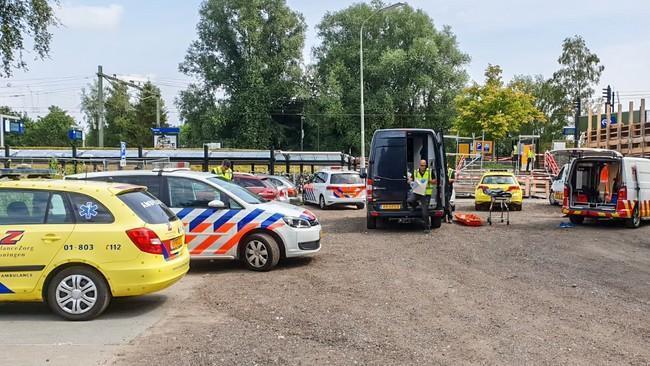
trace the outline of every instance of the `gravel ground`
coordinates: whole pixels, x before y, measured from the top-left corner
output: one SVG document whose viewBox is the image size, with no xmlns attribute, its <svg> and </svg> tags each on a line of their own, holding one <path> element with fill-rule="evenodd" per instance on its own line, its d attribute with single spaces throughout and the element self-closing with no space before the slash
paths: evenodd
<svg viewBox="0 0 650 366">
<path fill-rule="evenodd" d="M 197 262 L 185 281 L 191 281 L 189 297 L 176 301 L 167 317 L 123 349 L 113 361 L 118 365 L 149 364 L 165 365 L 354 364 L 650 364 L 650 223 L 634 231 L 612 223 L 592 223 L 569 229 L 558 228 L 563 219 L 558 210 L 544 201 L 526 200 L 523 211 L 512 213 L 510 226 L 500 225 L 471 228 L 448 224 L 426 236 L 417 225 L 394 225 L 371 232 L 365 231 L 365 210 L 314 210 L 324 226 L 323 249 L 315 258 L 286 261 L 269 273 L 253 273 L 232 262 Z M 457 210 L 471 211 L 472 201 L 459 201 Z"/>
</svg>

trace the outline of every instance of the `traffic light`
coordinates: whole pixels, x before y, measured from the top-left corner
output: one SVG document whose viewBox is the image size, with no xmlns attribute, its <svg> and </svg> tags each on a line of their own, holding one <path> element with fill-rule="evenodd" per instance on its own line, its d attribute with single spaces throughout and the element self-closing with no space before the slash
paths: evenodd
<svg viewBox="0 0 650 366">
<path fill-rule="evenodd" d="M 613 105 L 612 104 L 612 90 L 610 85 L 608 85 L 607 88 L 603 88 L 603 97 L 606 101 L 606 105 L 609 106 Z"/>
</svg>

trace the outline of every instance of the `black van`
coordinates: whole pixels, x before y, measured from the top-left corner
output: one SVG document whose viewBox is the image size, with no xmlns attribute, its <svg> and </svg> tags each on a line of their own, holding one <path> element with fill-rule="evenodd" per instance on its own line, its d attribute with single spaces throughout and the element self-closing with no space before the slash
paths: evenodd
<svg viewBox="0 0 650 366">
<path fill-rule="evenodd" d="M 441 224 L 445 205 L 449 203 L 445 198 L 448 187 L 446 174 L 447 170 L 443 134 L 429 129 L 382 129 L 374 132 L 368 163 L 368 170 L 365 175 L 367 179 L 367 229 L 375 229 L 378 221 L 391 219 L 414 218 L 421 218 L 421 209 L 410 210 L 407 203 L 408 194 L 410 189 L 407 179 L 408 174 L 418 168 L 420 159 L 427 160 L 433 177 L 439 182 L 433 189 L 429 210 L 432 228 L 439 228 Z"/>
</svg>

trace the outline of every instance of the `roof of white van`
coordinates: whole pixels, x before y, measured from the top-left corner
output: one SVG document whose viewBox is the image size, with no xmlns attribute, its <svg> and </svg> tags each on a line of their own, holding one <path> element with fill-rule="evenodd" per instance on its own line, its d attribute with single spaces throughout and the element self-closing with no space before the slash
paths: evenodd
<svg viewBox="0 0 650 366">
<path fill-rule="evenodd" d="M 584 157 L 608 155 L 614 157 L 624 157 L 620 152 L 613 150 L 606 149 L 586 148 L 569 148 L 567 149 L 563 149 L 553 150 L 549 152 L 556 156 L 563 156 L 580 155 Z"/>
</svg>

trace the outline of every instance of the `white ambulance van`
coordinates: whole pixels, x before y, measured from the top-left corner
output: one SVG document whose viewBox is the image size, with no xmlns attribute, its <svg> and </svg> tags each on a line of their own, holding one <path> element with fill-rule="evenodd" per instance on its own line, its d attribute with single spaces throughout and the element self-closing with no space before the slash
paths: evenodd
<svg viewBox="0 0 650 366">
<path fill-rule="evenodd" d="M 570 217 L 571 223 L 578 224 L 583 222 L 585 217 L 596 218 L 620 219 L 624 220 L 627 227 L 636 228 L 640 226 L 642 220 L 650 218 L 650 159 L 630 157 L 623 157 L 618 151 L 594 149 L 589 150 L 575 149 L 574 158 L 571 162 L 566 176 L 563 200 L 562 212 Z"/>
</svg>

